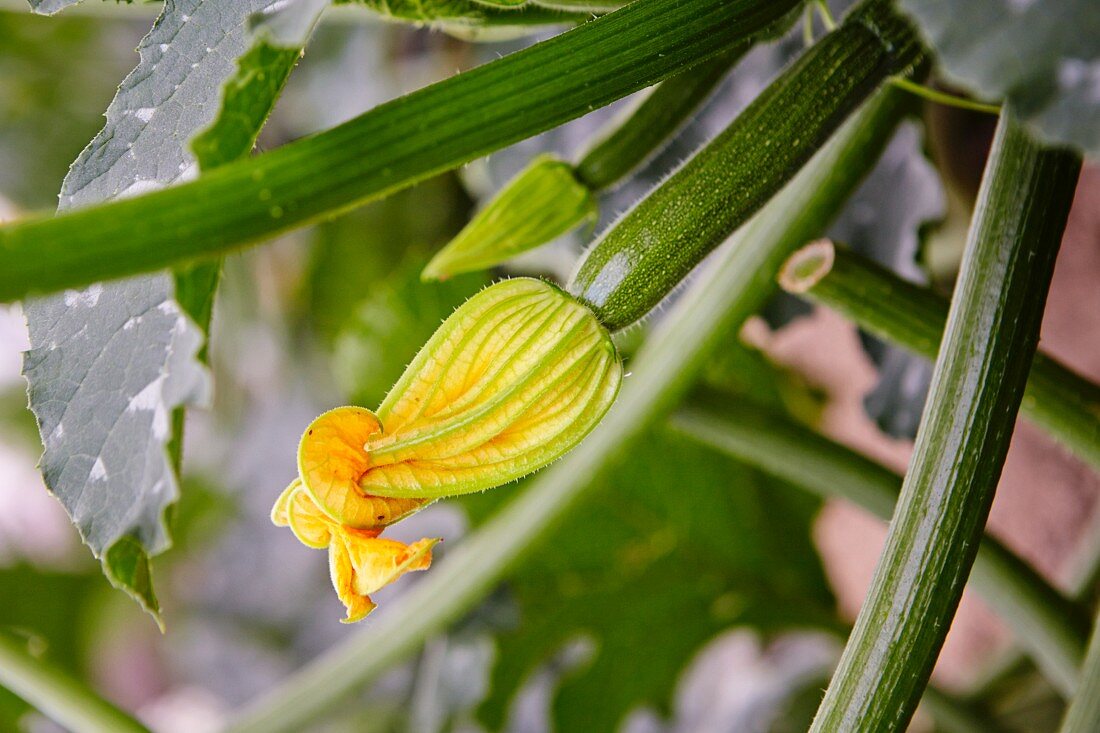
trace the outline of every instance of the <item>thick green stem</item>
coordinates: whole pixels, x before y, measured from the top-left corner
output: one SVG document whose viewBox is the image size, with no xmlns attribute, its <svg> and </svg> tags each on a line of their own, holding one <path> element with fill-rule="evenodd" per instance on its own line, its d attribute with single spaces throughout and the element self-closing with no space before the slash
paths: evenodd
<svg viewBox="0 0 1100 733">
<path fill-rule="evenodd" d="M 751 46 L 746 45 L 711 60 L 661 83 L 633 110 L 625 120 L 611 129 L 602 132 L 598 140 L 583 156 L 575 167 L 576 177 L 594 192 L 612 187 L 630 174 L 657 153 L 702 104 Z"/>
<path fill-rule="evenodd" d="M 156 269 L 232 250 L 288 230 L 335 215 L 573 119 L 747 42 L 779 21 L 798 4 L 798 0 L 637 0 L 628 6 L 541 43 L 387 103 L 337 127 L 248 160 L 236 162 L 202 174 L 196 181 L 59 215 L 28 218 L 0 227 L 0 302 Z"/>
<path fill-rule="evenodd" d="M 1084 662 L 1080 684 L 1062 723 L 1059 733 L 1095 733 L 1100 730 L 1100 615 L 1098 615 L 1093 631 L 1086 658 Z"/>
<path fill-rule="evenodd" d="M 925 687 L 953 617 L 974 558 L 1001 471 L 1034 352 L 1053 267 L 1076 184 L 1081 160 L 1067 152 L 1042 149 L 1007 112 L 1001 119 L 982 186 L 912 460 L 880 563 L 848 644 L 811 729 L 817 732 L 904 730 Z M 1059 687 L 1073 687 L 1074 679 L 1057 679 Z"/>
<path fill-rule="evenodd" d="M 745 402 L 708 394 L 701 396 L 672 417 L 672 425 L 693 438 L 818 496 L 843 498 L 889 522 L 902 484 L 902 477 L 875 462 L 775 412 Z M 1067 599 L 1027 563 L 988 535 L 982 538 L 971 579 L 974 588 L 1009 625 L 1018 641 L 1051 679 L 1073 679 L 1083 658 L 1088 620 L 1081 608 Z"/>
<path fill-rule="evenodd" d="M 931 290 L 906 282 L 886 269 L 846 249 L 822 240 L 809 245 L 792 256 L 780 276 L 780 284 L 790 292 L 798 293 L 817 303 L 829 306 L 873 334 L 929 358 L 935 358 L 947 319 L 949 302 Z M 1035 355 L 1021 405 L 1023 415 L 1096 470 L 1100 471 L 1100 387 L 1072 371 L 1055 359 L 1040 352 Z"/>
<path fill-rule="evenodd" d="M 770 85 L 729 127 L 604 233 L 586 254 L 566 289 L 586 302 L 609 329 L 619 330 L 642 318 L 663 299 L 716 247 L 773 196 L 828 138 L 850 112 L 889 76 L 909 69 L 921 57 L 921 48 L 909 23 L 896 16 L 886 0 L 867 0 L 853 11 L 842 26 L 817 43 Z"/>
<path fill-rule="evenodd" d="M 821 232 L 875 161 L 903 113 L 904 105 L 899 93 L 889 91 L 851 121 L 791 184 L 738 234 L 670 312 L 635 358 L 618 400 L 600 426 L 578 448 L 536 478 L 524 493 L 509 502 L 496 516 L 458 546 L 368 628 L 292 676 L 249 710 L 230 730 L 234 733 L 271 733 L 296 729 L 419 648 L 425 640 L 480 601 L 530 547 L 548 534 L 604 472 L 613 470 L 618 455 L 683 394 L 713 348 L 719 347 L 723 334 L 756 311 L 774 291 L 774 277 L 786 256 L 801 243 Z"/>
<path fill-rule="evenodd" d="M 0 684 L 73 733 L 148 733 L 146 728 L 67 674 L 44 661 L 34 657 L 28 652 L 26 641 L 0 632 Z"/>
</svg>

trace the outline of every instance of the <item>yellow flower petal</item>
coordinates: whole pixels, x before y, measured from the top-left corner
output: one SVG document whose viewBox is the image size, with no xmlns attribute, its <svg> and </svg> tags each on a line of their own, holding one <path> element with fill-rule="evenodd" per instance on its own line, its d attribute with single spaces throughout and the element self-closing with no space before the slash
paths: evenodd
<svg viewBox="0 0 1100 733">
<path fill-rule="evenodd" d="M 362 619 L 376 606 L 368 596 L 408 572 L 427 569 L 431 562 L 431 549 L 440 540 L 436 539 L 423 539 L 410 545 L 396 541 L 377 537 L 374 531 L 346 530 L 334 537 L 330 547 L 330 570 L 333 583 L 341 600 L 348 610 L 344 623 L 352 623 Z"/>
<path fill-rule="evenodd" d="M 427 501 L 419 499 L 395 499 L 367 496 L 359 487 L 359 480 L 370 466 L 364 444 L 374 435 L 381 433 L 381 425 L 372 412 L 361 407 L 340 407 L 322 414 L 308 427 L 300 442 L 298 457 L 299 471 L 304 488 L 326 514 L 342 525 L 364 529 L 386 526 L 422 508 Z"/>
<path fill-rule="evenodd" d="M 277 526 L 284 527 L 289 525 L 288 507 L 292 497 L 299 488 L 301 484 L 300 479 L 295 479 L 280 495 L 273 506 L 271 513 L 271 521 Z"/>
<path fill-rule="evenodd" d="M 324 549 L 328 547 L 332 537 L 334 523 L 317 506 L 309 496 L 298 479 L 292 485 L 293 491 L 286 506 L 287 524 L 301 543 L 315 549 Z"/>
<path fill-rule="evenodd" d="M 330 573 L 332 582 L 339 598 L 346 608 L 346 617 L 342 621 L 346 623 L 355 623 L 369 614 L 376 606 L 368 596 L 357 593 L 355 589 L 355 574 L 348 549 L 343 536 L 334 539 L 330 547 L 329 554 Z"/>
</svg>

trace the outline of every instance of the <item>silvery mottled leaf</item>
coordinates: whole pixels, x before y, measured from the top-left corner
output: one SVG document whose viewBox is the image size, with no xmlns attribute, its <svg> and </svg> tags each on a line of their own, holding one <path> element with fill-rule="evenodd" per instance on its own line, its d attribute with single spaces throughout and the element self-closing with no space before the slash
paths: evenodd
<svg viewBox="0 0 1100 733">
<path fill-rule="evenodd" d="M 78 4 L 81 0 L 28 0 L 29 5 L 35 13 L 46 15 L 52 15 L 72 5 Z"/>
<path fill-rule="evenodd" d="M 1094 0 L 980 0 L 902 0 L 901 7 L 916 19 L 926 38 L 930 41 L 948 78 L 983 99 L 996 100 L 1006 98 L 1022 118 L 1049 141 L 1073 145 L 1092 155 L 1100 155 L 1100 13 Z"/>
<path fill-rule="evenodd" d="M 173 299 L 173 282 L 168 274 L 157 274 L 29 301 L 25 304 L 32 347 L 24 359 L 31 406 L 38 419 L 45 449 L 41 465 L 48 486 L 65 507 L 93 552 L 104 561 L 104 573 L 156 615 L 157 607 L 149 579 L 147 556 L 161 552 L 171 543 L 162 516 L 178 495 L 178 485 L 166 450 L 174 408 L 206 400 L 209 390 L 207 373 L 197 358 L 203 335 Z M 199 166 L 186 146 L 191 135 L 213 123 L 221 108 L 223 82 L 237 71 L 237 59 L 252 47 L 249 17 L 272 7 L 279 0 L 170 0 L 139 48 L 140 64 L 123 82 L 106 113 L 107 124 L 75 161 L 61 189 L 61 210 L 170 185 L 194 175 Z M 264 22 L 264 39 L 282 38 L 287 29 Z M 312 0 L 301 0 L 296 9 L 307 3 L 314 19 L 322 6 Z M 290 30 L 308 28 L 296 14 Z M 267 116 L 255 115 L 258 126 Z"/>
</svg>

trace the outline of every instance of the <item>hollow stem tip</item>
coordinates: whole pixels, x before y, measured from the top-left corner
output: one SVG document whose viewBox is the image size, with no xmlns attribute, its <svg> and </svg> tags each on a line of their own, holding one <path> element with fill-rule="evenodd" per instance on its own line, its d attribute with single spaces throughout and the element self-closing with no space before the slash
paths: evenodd
<svg viewBox="0 0 1100 733">
<path fill-rule="evenodd" d="M 797 294 L 806 293 L 816 285 L 832 270 L 835 260 L 835 245 L 830 239 L 820 239 L 812 242 L 790 256 L 781 269 L 778 278 L 781 287 L 787 292 Z"/>
</svg>

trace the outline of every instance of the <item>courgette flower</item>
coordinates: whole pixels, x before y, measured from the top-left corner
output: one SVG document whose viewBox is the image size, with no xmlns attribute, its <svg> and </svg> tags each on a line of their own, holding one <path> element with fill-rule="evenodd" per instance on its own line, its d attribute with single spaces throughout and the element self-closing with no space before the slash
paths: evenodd
<svg viewBox="0 0 1100 733">
<path fill-rule="evenodd" d="M 374 607 L 368 594 L 410 571 L 428 568 L 435 539 L 425 539 L 409 545 L 378 537 L 383 528 L 440 498 L 488 489 L 511 481 L 547 465 L 575 446 L 599 421 L 616 398 L 623 368 L 606 329 L 585 306 L 548 282 L 518 277 L 490 286 L 469 300 L 447 319 L 417 355 L 375 413 L 360 407 L 340 407 L 320 415 L 305 431 L 298 450 L 299 478 L 281 495 L 271 515 L 276 525 L 289 526 L 304 545 L 329 549 L 332 580 L 348 611 L 347 622 L 359 620 Z"/>
</svg>

